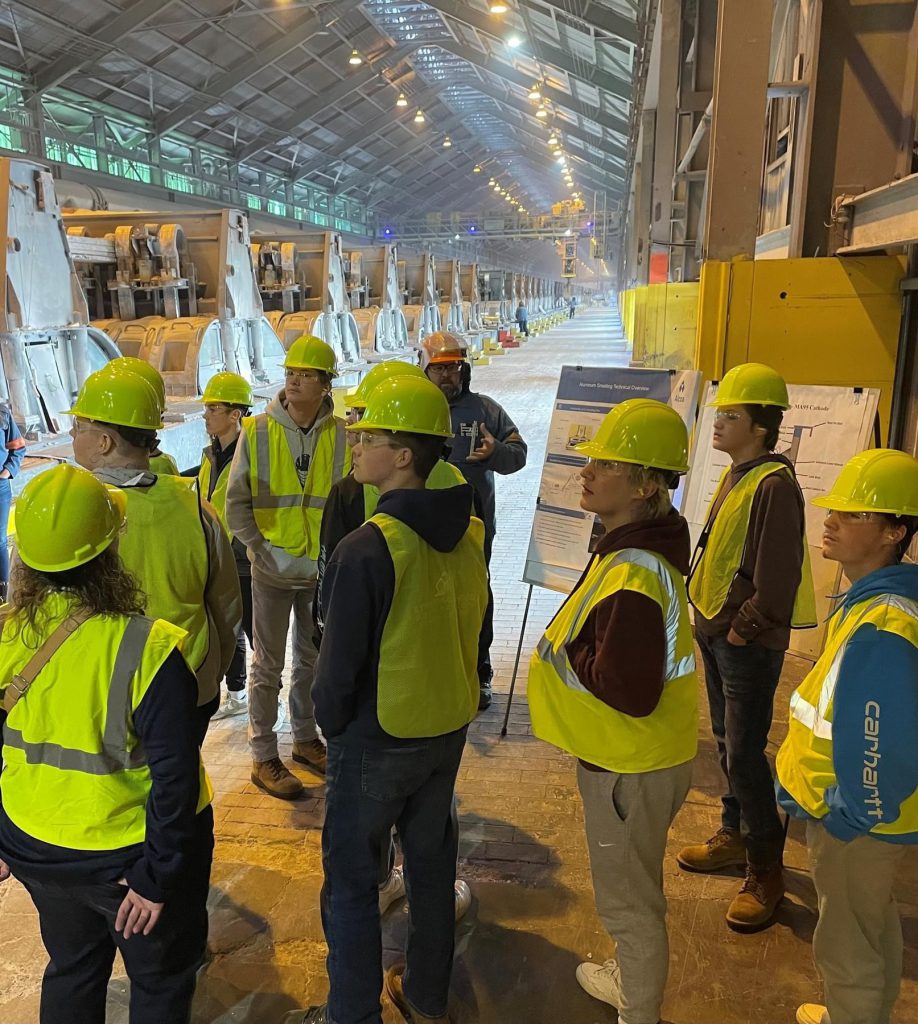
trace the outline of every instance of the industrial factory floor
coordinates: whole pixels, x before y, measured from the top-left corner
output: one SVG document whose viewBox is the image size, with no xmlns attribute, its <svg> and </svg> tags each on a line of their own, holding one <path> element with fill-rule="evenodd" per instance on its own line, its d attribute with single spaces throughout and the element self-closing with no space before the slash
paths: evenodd
<svg viewBox="0 0 918 1024">
<path fill-rule="evenodd" d="M 527 589 L 520 579 L 559 365 L 627 365 L 628 350 L 610 313 L 584 310 L 577 318 L 474 371 L 473 386 L 503 403 L 531 446 L 527 470 L 499 481 L 499 526 L 493 569 L 496 604 L 496 703 L 473 724 L 458 786 L 462 832 L 460 873 L 471 885 L 475 903 L 460 925 L 451 1010 L 456 1024 L 604 1024 L 615 1020 L 615 1011 L 582 993 L 573 975 L 580 959 L 603 960 L 614 947 L 596 919 L 572 760 L 531 737 L 524 694 L 518 687 L 506 739 L 499 738 Z M 213 724 L 204 752 L 216 789 L 217 849 L 212 881 L 210 959 L 201 974 L 193 1017 L 195 1024 L 275 1024 L 290 1010 L 325 996 L 324 945 L 318 906 L 323 789 L 320 780 L 304 772 L 309 797 L 290 805 L 271 799 L 250 785 L 244 718 Z M 705 713 L 692 792 L 673 828 L 665 872 L 671 942 L 671 969 L 663 1020 L 676 1024 L 779 1024 L 793 1021 L 796 1005 L 821 995 L 809 948 L 816 917 L 801 828 L 792 824 L 786 853 L 788 896 L 773 927 L 755 936 L 740 936 L 726 929 L 722 915 L 739 884 L 738 875 L 691 876 L 678 870 L 671 853 L 686 841 L 706 837 L 718 824 L 720 779 Z M 0 1022 L 30 1024 L 38 1020 L 39 980 L 46 961 L 30 902 L 18 883 L 0 885 Z M 918 863 L 909 857 L 899 888 L 906 947 L 903 989 L 895 1024 L 918 1024 Z M 535 590 L 523 661 L 559 602 L 556 594 Z M 788 694 L 808 666 L 793 656 L 786 663 L 773 736 L 775 745 L 784 734 Z M 384 923 L 387 960 L 395 958 L 407 921 L 403 903 L 392 908 Z M 109 1022 L 127 1023 L 125 983 L 121 972 L 112 983 Z M 280 751 L 289 762 L 290 736 L 285 730 Z M 400 1016 L 387 1006 L 383 1019 L 394 1024 Z"/>
</svg>

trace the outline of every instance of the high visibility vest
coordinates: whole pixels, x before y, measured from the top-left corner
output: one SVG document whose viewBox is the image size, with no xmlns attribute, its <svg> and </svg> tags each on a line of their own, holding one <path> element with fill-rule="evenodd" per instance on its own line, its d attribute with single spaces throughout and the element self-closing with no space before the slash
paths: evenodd
<svg viewBox="0 0 918 1024">
<path fill-rule="evenodd" d="M 868 598 L 848 609 L 843 618 L 836 616 L 831 620 L 829 637 L 821 657 L 791 697 L 788 730 L 777 756 L 776 769 L 780 783 L 804 811 L 813 818 L 820 819 L 828 813 L 824 792 L 837 784 L 833 759 L 833 729 L 835 689 L 849 639 L 861 625 L 872 624 L 876 629 L 896 634 L 918 648 L 918 603 L 897 595 L 886 594 Z M 869 700 L 863 709 L 864 723 L 863 781 L 866 795 L 865 808 L 868 816 L 880 818 L 882 810 L 876 783 L 879 768 L 878 740 L 882 726 L 880 705 Z M 917 789 L 902 804 L 894 821 L 877 824 L 871 831 L 878 834 L 897 835 L 918 832 L 918 793 Z M 916 679 L 901 680 L 904 687 L 915 687 Z"/>
<path fill-rule="evenodd" d="M 792 481 L 794 477 L 783 463 L 767 462 L 755 467 L 744 474 L 729 493 L 712 521 L 711 514 L 730 471 L 725 469 L 709 509 L 708 520 L 696 551 L 695 561 L 689 577 L 688 596 L 692 604 L 706 619 L 713 619 L 723 608 L 734 580 L 742 565 L 748 533 L 753 501 L 760 482 L 774 473 L 785 472 Z M 801 578 L 796 594 L 790 625 L 794 628 L 811 628 L 817 621 L 814 589 L 805 529 L 801 540 L 803 551 Z M 788 543 L 794 543 L 794 538 L 788 538 Z"/>
<path fill-rule="evenodd" d="M 174 458 L 167 453 L 162 452 L 158 455 L 152 456 L 149 461 L 149 467 L 151 472 L 157 475 L 170 475 L 179 476 L 180 472 L 177 464 Z"/>
<path fill-rule="evenodd" d="M 318 557 L 322 513 L 332 485 L 351 469 L 351 451 L 346 442 L 344 422 L 336 417 L 329 417 L 320 429 L 304 486 L 300 482 L 283 426 L 265 413 L 244 418 L 242 424 L 247 436 L 250 460 L 250 479 L 254 518 L 263 536 L 274 546 L 283 548 L 294 557 L 306 555 L 315 562 Z"/>
<path fill-rule="evenodd" d="M 530 661 L 527 693 L 534 735 L 594 765 L 625 775 L 680 765 L 693 759 L 697 750 L 698 717 L 695 657 L 684 582 L 681 575 L 663 558 L 646 550 L 632 548 L 594 559 L 579 586 L 569 596 L 547 628 Z M 662 694 L 656 708 L 646 717 L 631 717 L 607 705 L 586 689 L 569 662 L 566 647 L 580 634 L 592 609 L 617 592 L 627 590 L 642 594 L 659 604 L 666 632 L 665 672 Z"/>
<path fill-rule="evenodd" d="M 469 529 L 451 552 L 438 552 L 403 522 L 379 512 L 369 520 L 380 529 L 392 559 L 395 576 L 394 596 L 382 631 L 378 670 L 377 715 L 382 730 L 395 737 L 433 737 L 453 732 L 471 722 L 478 711 L 479 685 L 477 670 L 479 633 L 488 601 L 487 576 L 483 550 L 484 528 L 480 520 L 471 517 Z"/>
<path fill-rule="evenodd" d="M 182 646 L 183 631 L 161 620 L 122 615 L 97 615 L 84 622 L 58 649 L 8 715 L 3 728 L 3 772 L 0 776 L 0 798 L 10 820 L 27 835 L 47 843 L 76 850 L 113 850 L 143 842 L 146 829 L 146 807 L 152 784 L 144 750 L 133 726 L 133 714 L 171 651 Z M 5 688 L 73 607 L 73 603 L 57 593 L 48 599 L 40 633 L 9 618 L 4 625 L 0 647 L 0 687 Z M 198 812 L 210 804 L 214 792 L 200 759 Z"/>
<path fill-rule="evenodd" d="M 136 576 L 147 596 L 145 611 L 149 617 L 163 619 L 185 630 L 189 636 L 182 650 L 192 670 L 197 672 L 207 656 L 210 638 L 205 596 L 209 573 L 209 555 L 199 496 L 187 478 L 164 476 L 148 487 L 128 487 L 122 490 L 127 500 L 126 530 L 119 543 L 119 554 L 127 569 Z"/>
<path fill-rule="evenodd" d="M 456 467 L 440 458 L 433 468 L 426 481 L 426 489 L 446 489 L 467 483 L 464 477 Z M 375 512 L 379 499 L 379 489 L 372 485 L 364 484 L 363 489 L 364 496 L 365 520 L 369 519 Z"/>
<path fill-rule="evenodd" d="M 226 497 L 231 463 L 227 463 L 222 469 L 219 474 L 212 494 L 209 494 L 213 465 L 208 453 L 210 449 L 204 448 L 198 474 L 198 487 L 202 498 L 209 501 L 213 506 L 226 533 L 232 539 L 232 533 L 229 529 L 226 518 Z"/>
</svg>

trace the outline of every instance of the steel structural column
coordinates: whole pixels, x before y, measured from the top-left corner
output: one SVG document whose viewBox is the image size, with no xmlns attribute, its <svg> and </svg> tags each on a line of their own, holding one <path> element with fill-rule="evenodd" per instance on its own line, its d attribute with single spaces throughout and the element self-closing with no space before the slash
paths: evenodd
<svg viewBox="0 0 918 1024">
<path fill-rule="evenodd" d="M 764 0 L 719 0 L 713 116 L 703 242 L 704 259 L 728 261 L 737 255 L 753 258 L 759 224 L 773 4 Z"/>
<path fill-rule="evenodd" d="M 653 257 L 655 245 L 667 258 L 667 279 L 669 276 L 673 187 L 672 183 L 676 160 L 675 149 L 677 104 L 681 54 L 682 0 L 661 0 L 656 29 L 659 38 L 660 70 L 656 113 L 650 239 L 651 243 L 650 253 Z"/>
<path fill-rule="evenodd" d="M 651 207 L 653 191 L 654 149 L 655 137 L 656 110 L 643 110 L 641 117 L 641 130 L 639 162 L 635 165 L 635 179 L 634 202 L 632 213 L 632 227 L 636 249 L 636 262 L 634 268 L 634 275 L 638 286 L 649 284 L 650 268 Z"/>
</svg>

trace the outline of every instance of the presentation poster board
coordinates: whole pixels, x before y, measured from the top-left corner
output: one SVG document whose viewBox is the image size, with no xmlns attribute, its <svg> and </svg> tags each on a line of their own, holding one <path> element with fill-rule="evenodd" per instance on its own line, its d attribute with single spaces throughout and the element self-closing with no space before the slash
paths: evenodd
<svg viewBox="0 0 918 1024">
<path fill-rule="evenodd" d="M 565 366 L 562 370 L 554 404 L 541 480 L 523 576 L 525 582 L 567 594 L 575 586 L 588 560 L 591 549 L 604 530 L 598 518 L 580 508 L 579 472 L 588 460 L 572 450 L 580 443 L 591 439 L 608 411 L 620 402 L 633 398 L 651 398 L 670 403 L 684 419 L 690 432 L 694 426 L 701 375 L 698 371 L 609 367 L 597 368 Z M 680 489 L 674 499 L 679 507 L 682 495 Z"/>
<path fill-rule="evenodd" d="M 879 400 L 879 390 L 810 385 L 788 385 L 791 406 L 784 415 L 777 451 L 793 462 L 806 502 L 807 537 L 816 593 L 819 625 L 814 629 L 792 631 L 791 651 L 814 661 L 822 649 L 826 630 L 825 623 L 831 609 L 829 596 L 839 592 L 841 581 L 837 563 L 825 561 L 821 555 L 822 527 L 825 511 L 811 504 L 811 499 L 828 491 L 846 461 L 869 446 Z M 703 529 L 710 501 L 724 470 L 730 463 L 729 457 L 711 447 L 715 409 L 708 407 L 716 393 L 717 383 L 707 385 L 697 426 L 683 510 L 690 525 L 694 545 Z"/>
</svg>

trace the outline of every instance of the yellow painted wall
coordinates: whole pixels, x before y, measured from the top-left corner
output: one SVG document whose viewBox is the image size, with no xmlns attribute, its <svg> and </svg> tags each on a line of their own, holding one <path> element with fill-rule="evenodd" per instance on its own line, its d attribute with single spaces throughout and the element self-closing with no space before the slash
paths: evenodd
<svg viewBox="0 0 918 1024">
<path fill-rule="evenodd" d="M 620 307 L 623 311 L 623 324 L 626 335 L 633 345 L 632 359 L 634 363 L 651 367 L 682 369 L 691 368 L 695 357 L 699 286 L 697 282 L 659 284 L 641 287 L 624 292 L 620 298 Z"/>
<path fill-rule="evenodd" d="M 706 264 L 703 268 L 699 302 L 699 330 L 694 362 L 707 379 L 718 379 L 728 368 L 746 361 L 763 362 L 776 368 L 789 382 L 872 387 L 881 389 L 880 414 L 884 438 L 887 430 L 901 309 L 899 285 L 906 269 L 903 258 L 878 256 L 855 258 L 818 258 Z"/>
</svg>

